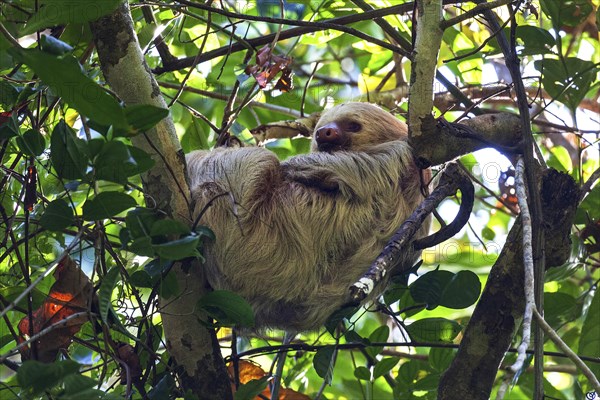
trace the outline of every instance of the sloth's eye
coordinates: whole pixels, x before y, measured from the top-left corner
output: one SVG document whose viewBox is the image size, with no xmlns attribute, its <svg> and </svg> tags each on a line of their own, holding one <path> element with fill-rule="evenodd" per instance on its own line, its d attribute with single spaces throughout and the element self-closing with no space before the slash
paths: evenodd
<svg viewBox="0 0 600 400">
<path fill-rule="evenodd" d="M 346 130 L 349 132 L 357 132 L 361 130 L 362 129 L 362 125 L 360 123 L 353 121 L 349 121 L 346 126 Z"/>
</svg>

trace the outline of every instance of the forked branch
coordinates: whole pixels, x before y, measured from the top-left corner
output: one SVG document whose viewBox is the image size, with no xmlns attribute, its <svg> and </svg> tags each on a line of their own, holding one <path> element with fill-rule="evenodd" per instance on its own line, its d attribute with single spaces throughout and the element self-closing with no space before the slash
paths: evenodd
<svg viewBox="0 0 600 400">
<path fill-rule="evenodd" d="M 443 242 L 456 234 L 468 221 L 474 202 L 474 188 L 468 176 L 461 170 L 457 164 L 453 163 L 448 165 L 442 173 L 439 183 L 433 192 L 426 198 L 400 227 L 368 270 L 360 279 L 349 288 L 351 304 L 358 304 L 370 294 L 375 286 L 379 283 L 394 269 L 394 273 L 405 271 L 413 265 L 403 265 L 394 268 L 401 257 L 406 251 L 417 251 Z M 460 208 L 457 216 L 451 223 L 432 235 L 412 241 L 414 235 L 423 224 L 431 212 L 447 197 L 455 194 L 459 190 L 462 196 Z"/>
</svg>

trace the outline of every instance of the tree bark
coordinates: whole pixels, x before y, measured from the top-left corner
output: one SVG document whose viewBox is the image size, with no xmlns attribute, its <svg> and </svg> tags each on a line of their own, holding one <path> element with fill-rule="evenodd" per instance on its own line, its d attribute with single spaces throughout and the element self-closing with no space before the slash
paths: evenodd
<svg viewBox="0 0 600 400">
<path fill-rule="evenodd" d="M 195 261 L 188 272 L 184 271 L 179 264 L 172 267 L 179 285 L 180 295 L 174 299 L 161 299 L 161 314 L 169 354 L 175 362 L 175 369 L 183 384 L 183 388 L 203 399 L 228 399 L 232 397 L 228 376 L 214 331 L 200 323 L 207 320 L 207 316 L 199 314 L 195 308 L 197 301 L 207 289 L 200 263 Z M 124 2 L 115 12 L 91 24 L 93 34 L 103 73 L 109 86 L 127 105 L 148 104 L 166 108 L 166 104 L 155 79 L 144 59 L 133 26 L 128 4 Z M 191 199 L 185 168 L 185 158 L 180 146 L 172 119 L 167 117 L 152 129 L 132 138 L 132 143 L 152 156 L 155 162 L 154 167 L 142 176 L 143 186 L 149 207 L 158 207 L 172 217 L 191 226 Z"/>
<path fill-rule="evenodd" d="M 495 377 L 506 352 L 509 348 L 515 331 L 522 319 L 524 304 L 522 222 L 518 217 L 510 231 L 503 250 L 492 268 L 484 290 L 466 329 L 458 351 L 452 363 L 442 376 L 439 386 L 438 400 L 451 400 L 461 398 L 477 400 L 489 399 Z M 545 170 L 540 191 L 546 229 L 546 265 L 550 267 L 562 265 L 568 258 L 571 246 L 569 236 L 579 197 L 579 190 L 574 180 L 569 176 L 553 170 Z"/>
</svg>

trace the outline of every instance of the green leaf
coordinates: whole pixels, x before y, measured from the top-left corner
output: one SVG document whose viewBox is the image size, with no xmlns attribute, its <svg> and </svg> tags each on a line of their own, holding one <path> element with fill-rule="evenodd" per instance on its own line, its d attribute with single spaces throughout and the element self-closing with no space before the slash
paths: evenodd
<svg viewBox="0 0 600 400">
<path fill-rule="evenodd" d="M 416 380 L 419 373 L 419 365 L 417 361 L 412 360 L 402 364 L 399 369 L 396 379 L 402 386 L 411 387 L 415 380 Z"/>
<path fill-rule="evenodd" d="M 165 375 L 152 389 L 148 394 L 148 398 L 151 400 L 160 400 L 169 399 L 171 395 L 176 387 L 175 381 L 170 373 Z"/>
<path fill-rule="evenodd" d="M 0 348 L 2 348 L 7 345 L 12 343 L 16 340 L 15 339 L 12 334 L 7 334 L 0 337 Z"/>
<path fill-rule="evenodd" d="M 445 287 L 441 295 L 440 301 L 440 305 L 454 309 L 460 309 L 468 307 L 476 302 L 479 296 L 481 289 L 481 284 L 477 275 L 471 271 L 466 270 L 456 273 Z"/>
<path fill-rule="evenodd" d="M 17 144 L 22 152 L 30 156 L 38 156 L 42 154 L 46 147 L 45 140 L 42 134 L 37 130 L 33 129 L 29 129 L 21 136 L 17 138 Z"/>
<path fill-rule="evenodd" d="M 181 139 L 181 144 L 183 148 L 186 153 L 195 150 L 202 149 L 206 149 L 206 150 L 210 148 L 207 138 L 207 134 L 208 130 L 203 127 L 201 123 L 200 119 L 192 116 L 190 126 L 188 126 L 186 131 L 183 135 Z"/>
<path fill-rule="evenodd" d="M 95 175 L 97 179 L 101 179 L 122 184 L 126 184 L 129 177 L 139 174 L 151 168 L 155 163 L 148 154 L 142 150 L 125 144 L 117 140 L 110 140 L 112 141 L 103 142 L 97 154 L 94 158 Z M 93 141 L 94 147 L 96 151 L 98 146 L 98 141 Z"/>
<path fill-rule="evenodd" d="M 100 315 L 103 321 L 107 324 L 109 312 L 112 307 L 112 303 L 111 303 L 113 291 L 120 277 L 120 268 L 116 266 L 111 268 L 103 278 L 98 293 L 99 305 L 99 309 Z"/>
<path fill-rule="evenodd" d="M 87 141 L 89 159 L 94 160 L 98 155 L 104 146 L 106 142 L 107 141 L 102 138 L 93 138 Z"/>
<path fill-rule="evenodd" d="M 64 199 L 58 199 L 49 203 L 39 221 L 43 228 L 52 231 L 59 231 L 73 224 L 74 222 L 74 214 L 73 210 Z"/>
<path fill-rule="evenodd" d="M 11 109 L 18 99 L 19 93 L 15 87 L 6 81 L 0 79 L 0 105 L 4 107 L 5 110 Z"/>
<path fill-rule="evenodd" d="M 126 225 L 132 238 L 149 237 L 150 235 L 150 230 L 152 226 L 156 221 L 160 220 L 160 216 L 156 210 L 143 207 L 137 207 L 128 212 L 126 218 Z"/>
<path fill-rule="evenodd" d="M 156 255 L 157 255 L 163 259 L 174 260 L 180 260 L 185 258 L 198 256 L 199 237 L 195 235 L 190 235 L 182 238 L 153 246 Z"/>
<path fill-rule="evenodd" d="M 432 392 L 436 390 L 439 384 L 440 374 L 429 374 L 420 379 L 416 382 L 414 386 L 414 390 L 419 391 L 423 391 Z"/>
<path fill-rule="evenodd" d="M 127 173 L 131 176 L 139 174 L 148 170 L 154 166 L 155 162 L 148 153 L 141 149 L 133 146 L 128 146 L 129 152 L 135 161 L 135 168 L 131 168 Z"/>
<path fill-rule="evenodd" d="M 569 173 L 569 171 L 573 171 L 573 168 L 571 156 L 569 152 L 565 147 L 561 146 L 555 146 L 550 149 L 550 154 L 547 163 L 548 166 L 562 172 Z"/>
<path fill-rule="evenodd" d="M 551 399 L 572 400 L 570 399 L 585 400 L 590 399 L 590 397 L 581 396 L 583 397 L 565 395 L 564 391 L 559 390 L 555 387 L 545 378 L 543 380 L 543 387 L 544 397 Z M 519 378 L 517 386 L 523 395 L 522 399 L 535 399 L 534 388 L 535 386 L 533 374 L 527 373 L 523 373 Z M 597 400 L 597 398 L 591 397 L 592 400 Z"/>
<path fill-rule="evenodd" d="M 139 44 L 142 49 L 146 48 L 154 38 L 157 29 L 162 29 L 162 25 L 160 28 L 155 22 L 147 22 L 138 30 L 136 30 Z M 154 15 L 157 17 L 159 15 Z"/>
<path fill-rule="evenodd" d="M 572 296 L 568 294 L 559 292 L 555 292 L 551 293 L 544 293 L 544 317 L 547 323 L 556 330 L 566 323 L 574 321 L 581 315 L 581 304 Z"/>
<path fill-rule="evenodd" d="M 0 295 L 8 302 L 14 302 L 22 294 L 26 287 L 21 285 L 15 286 L 0 286 Z M 31 292 L 32 296 L 33 304 L 32 304 L 35 309 L 41 306 L 43 302 L 47 299 L 48 295 L 42 292 L 36 288 Z"/>
<path fill-rule="evenodd" d="M 123 110 L 118 102 L 95 82 L 83 73 L 81 66 L 72 55 L 57 56 L 34 49 L 11 49 L 14 56 L 20 61 L 32 68 L 39 77 L 70 105 L 82 114 L 102 125 L 108 126 L 112 125 L 118 128 L 129 129 Z"/>
<path fill-rule="evenodd" d="M 370 381 L 371 379 L 371 375 L 370 370 L 366 367 L 362 366 L 358 366 L 354 371 L 354 375 L 357 379 L 361 380 Z"/>
<path fill-rule="evenodd" d="M 372 332 L 368 339 L 370 343 L 379 342 L 377 343 L 387 342 L 389 335 L 390 331 L 388 325 L 382 325 L 376 329 Z M 365 350 L 370 356 L 374 358 L 383 351 L 383 347 L 379 346 L 368 346 Z"/>
<path fill-rule="evenodd" d="M 382 325 L 373 331 L 369 337 L 369 341 L 372 342 L 387 342 L 389 335 L 390 331 L 388 326 L 384 325 Z"/>
<path fill-rule="evenodd" d="M 139 270 L 134 272 L 130 275 L 129 284 L 138 288 L 150 288 L 154 287 L 154 283 L 152 279 L 148 273 L 144 270 Z"/>
<path fill-rule="evenodd" d="M 42 0 L 39 9 L 29 20 L 22 33 L 22 35 L 30 34 L 48 27 L 59 25 L 65 25 L 71 23 L 84 23 L 94 21 L 116 9 L 123 0 L 104 0 L 100 1 L 92 0 L 80 0 L 76 1 L 68 0 Z"/>
<path fill-rule="evenodd" d="M 587 311 L 587 315 L 583 324 L 579 344 L 578 354 L 587 356 L 588 357 L 600 357 L 600 324 L 597 322 L 600 321 L 600 293 L 597 289 L 594 293 L 594 297 L 591 302 Z M 586 363 L 595 376 L 600 376 L 600 364 L 588 361 Z"/>
<path fill-rule="evenodd" d="M 522 49 L 519 53 L 521 55 L 532 55 L 549 53 L 551 48 L 556 44 L 554 37 L 547 30 L 529 25 L 519 25 L 516 29 L 516 38 L 524 43 Z M 505 31 L 510 34 L 508 27 Z"/>
<path fill-rule="evenodd" d="M 191 233 L 190 227 L 182 222 L 173 219 L 167 218 L 154 222 L 151 228 L 150 233 L 151 236 L 160 236 L 162 235 L 166 236 L 173 235 L 187 235 Z"/>
<path fill-rule="evenodd" d="M 396 302 L 401 300 L 405 296 L 408 291 L 408 287 L 398 284 L 396 285 L 390 285 L 386 290 L 383 297 L 385 305 L 391 305 Z"/>
<path fill-rule="evenodd" d="M 169 268 L 171 267 L 172 261 L 158 259 L 154 259 L 144 266 L 144 271 L 152 278 L 159 276 Z"/>
<path fill-rule="evenodd" d="M 137 105 L 130 105 L 126 107 L 124 111 L 126 120 L 135 131 L 145 131 L 155 126 L 159 122 L 169 115 L 169 110 L 151 105 L 143 104 L 139 104 Z"/>
<path fill-rule="evenodd" d="M 135 166 L 135 161 L 131 156 L 126 145 L 123 143 L 117 140 L 105 142 L 99 153 L 94 160 L 95 177 L 98 179 L 106 180 L 126 185 L 128 176 L 126 170 L 132 166 Z"/>
<path fill-rule="evenodd" d="M 89 377 L 77 374 L 73 374 L 65 377 L 64 382 L 64 393 L 68 398 L 74 396 L 81 396 L 90 392 L 88 391 L 99 383 L 97 381 Z M 65 396 L 61 396 L 61 399 L 65 398 Z"/>
<path fill-rule="evenodd" d="M 454 276 L 454 274 L 448 271 L 438 270 L 431 271 L 421 276 L 409 286 L 411 295 L 416 303 L 426 303 L 428 309 L 432 309 L 438 306 L 444 289 L 448 283 Z"/>
<path fill-rule="evenodd" d="M 333 335 L 336 329 L 343 320 L 351 318 L 354 314 L 358 311 L 359 307 L 353 306 L 344 307 L 337 310 L 333 312 L 331 316 L 329 316 L 325 324 L 325 327 L 330 334 Z"/>
<path fill-rule="evenodd" d="M 154 257 L 155 255 L 155 251 L 152 244 L 152 239 L 148 236 L 146 237 L 142 237 L 134 239 L 128 246 L 128 250 L 136 254 L 141 256 Z"/>
<path fill-rule="evenodd" d="M 88 158 L 86 142 L 76 137 L 75 133 L 71 129 L 62 119 L 53 130 L 51 138 L 51 158 L 54 168 L 59 176 L 64 179 L 82 179 L 86 174 L 88 162 Z"/>
<path fill-rule="evenodd" d="M 318 375 L 323 378 L 326 384 L 330 384 L 332 380 L 335 361 L 335 356 L 336 350 L 335 346 L 327 345 L 316 352 L 313 359 L 313 366 Z"/>
<path fill-rule="evenodd" d="M 553 25 L 557 31 L 561 31 L 563 26 L 563 25 L 572 26 L 577 26 L 587 19 L 588 16 L 594 9 L 591 3 L 587 0 L 542 0 L 540 3 L 544 12 L 549 16 L 552 21 Z"/>
<path fill-rule="evenodd" d="M 415 301 L 411 295 L 409 288 L 404 285 L 404 283 L 399 286 L 392 289 L 389 296 L 385 295 L 384 294 L 385 304 L 392 305 L 387 301 L 392 301 L 398 296 L 400 296 L 399 300 L 399 304 L 402 314 L 404 318 L 408 318 L 422 311 L 427 306 L 422 303 Z"/>
<path fill-rule="evenodd" d="M 0 140 L 7 139 L 18 135 L 20 131 L 16 118 L 17 118 L 17 113 L 12 113 L 7 117 L 3 117 L 0 121 Z M 2 124 L 1 120 L 5 120 Z"/>
<path fill-rule="evenodd" d="M 570 109 L 574 111 L 579 105 L 586 95 L 595 79 L 597 72 L 597 67 L 590 61 L 573 57 L 569 57 L 562 60 L 552 59 L 539 60 L 534 62 L 534 66 L 541 74 L 543 87 L 551 96 L 564 104 Z"/>
<path fill-rule="evenodd" d="M 361 336 L 354 330 L 348 330 L 344 333 L 344 337 L 347 343 L 363 343 L 367 344 L 369 343 L 368 339 L 366 339 Z"/>
<path fill-rule="evenodd" d="M 134 198 L 124 193 L 116 191 L 107 191 L 100 193 L 92 199 L 88 199 L 83 206 L 83 217 L 85 220 L 92 221 L 100 220 L 114 216 L 132 207 L 136 206 L 136 202 Z"/>
<path fill-rule="evenodd" d="M 22 389 L 26 390 L 30 395 L 34 396 L 39 394 L 58 385 L 69 375 L 75 374 L 79 372 L 80 365 L 72 360 L 57 361 L 51 364 L 41 363 L 41 362 L 29 360 L 24 362 L 17 372 L 17 380 Z"/>
<path fill-rule="evenodd" d="M 443 373 L 450 365 L 454 357 L 454 350 L 447 348 L 440 348 L 432 347 L 429 352 L 428 360 L 431 367 L 437 372 Z"/>
<path fill-rule="evenodd" d="M 488 241 L 493 241 L 495 237 L 496 234 L 495 231 L 487 226 L 481 230 L 482 237 Z"/>
<path fill-rule="evenodd" d="M 414 322 L 407 326 L 407 330 L 412 340 L 428 342 L 450 342 L 455 339 L 458 334 L 461 330 L 461 325 L 454 321 L 442 318 L 426 318 Z"/>
<path fill-rule="evenodd" d="M 385 357 L 376 363 L 373 370 L 373 378 L 375 379 L 388 373 L 397 365 L 400 360 L 400 357 Z"/>
<path fill-rule="evenodd" d="M 267 385 L 269 378 L 267 375 L 259 379 L 255 379 L 251 380 L 244 384 L 239 386 L 238 389 L 234 395 L 234 400 L 251 400 L 255 399 L 258 395 L 264 391 Z"/>
<path fill-rule="evenodd" d="M 428 309 L 432 309 L 440 305 L 450 308 L 459 309 L 467 307 L 473 304 L 479 296 L 481 288 L 481 284 L 477 275 L 470 271 L 461 271 L 455 275 L 448 271 L 436 270 L 427 273 L 423 275 L 410 285 L 410 293 L 416 303 L 426 303 Z"/>
<path fill-rule="evenodd" d="M 199 308 L 203 309 L 218 321 L 220 325 L 235 325 L 245 327 L 250 327 L 254 326 L 254 313 L 252 308 L 247 301 L 235 293 L 223 290 L 217 290 L 204 295 L 198 302 Z"/>
<path fill-rule="evenodd" d="M 7 50 L 13 47 L 12 43 L 8 41 L 8 39 L 4 36 L 6 35 L 0 35 L 0 65 L 5 63 L 1 62 L 6 60 L 1 60 L 2 58 L 7 57 L 6 55 L 6 51 L 4 50 Z"/>
</svg>

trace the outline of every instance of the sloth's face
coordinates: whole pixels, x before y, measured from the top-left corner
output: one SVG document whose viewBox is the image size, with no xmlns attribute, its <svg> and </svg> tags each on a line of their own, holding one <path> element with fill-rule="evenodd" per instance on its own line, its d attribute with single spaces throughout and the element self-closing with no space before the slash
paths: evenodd
<svg viewBox="0 0 600 400">
<path fill-rule="evenodd" d="M 366 103 L 345 103 L 324 112 L 316 125 L 313 136 L 312 150 L 330 152 L 347 150 L 356 151 L 364 151 L 375 145 L 394 140 L 406 138 L 406 125 L 387 112 L 376 106 Z"/>
</svg>

